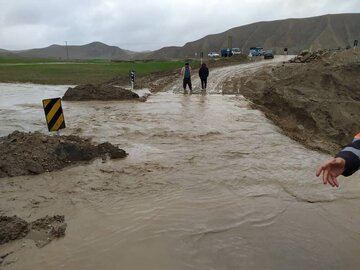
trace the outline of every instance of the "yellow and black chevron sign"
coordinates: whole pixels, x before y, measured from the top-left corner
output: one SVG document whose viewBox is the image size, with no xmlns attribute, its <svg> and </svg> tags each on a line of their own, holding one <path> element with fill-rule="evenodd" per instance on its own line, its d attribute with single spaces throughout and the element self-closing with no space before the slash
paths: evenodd
<svg viewBox="0 0 360 270">
<path fill-rule="evenodd" d="M 61 98 L 54 98 L 52 99 L 46 99 L 42 100 L 44 110 L 49 131 L 57 131 L 66 127 L 65 125 L 65 121 L 61 104 Z"/>
</svg>

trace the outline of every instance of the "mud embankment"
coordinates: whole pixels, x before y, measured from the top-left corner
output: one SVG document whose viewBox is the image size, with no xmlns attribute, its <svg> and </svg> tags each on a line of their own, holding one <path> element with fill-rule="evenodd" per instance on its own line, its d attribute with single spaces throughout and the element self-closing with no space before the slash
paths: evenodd
<svg viewBox="0 0 360 270">
<path fill-rule="evenodd" d="M 309 148 L 332 154 L 340 148 L 350 142 L 355 133 L 360 132 L 360 124 L 358 120 L 360 113 L 360 51 L 349 50 L 345 51 L 321 54 L 314 57 L 307 55 L 307 59 L 313 59 L 306 63 L 291 63 L 287 62 L 272 69 L 263 69 L 253 74 L 227 80 L 225 84 L 226 93 L 240 93 L 252 101 L 256 107 L 262 110 L 266 115 L 270 119 L 283 130 L 286 135 L 300 142 Z"/>
<path fill-rule="evenodd" d="M 139 100 L 139 95 L 129 90 L 118 87 L 112 85 L 104 84 L 96 85 L 89 84 L 85 85 L 80 85 L 73 88 L 70 87 L 65 93 L 62 100 L 69 101 L 80 101 L 97 100 L 101 100 L 105 101 L 110 100 Z"/>
<path fill-rule="evenodd" d="M 32 174 L 38 174 L 51 171 L 58 170 L 67 166 L 82 162 L 89 161 L 101 156 L 104 160 L 108 156 L 111 158 L 124 158 L 128 154 L 123 150 L 107 142 L 98 145 L 94 145 L 87 139 L 83 139 L 77 136 L 72 135 L 68 136 L 48 136 L 38 132 L 32 133 L 27 133 L 15 131 L 5 137 L 0 138 L 0 155 L 2 158 L 0 162 L 0 177 L 9 177 Z"/>
</svg>

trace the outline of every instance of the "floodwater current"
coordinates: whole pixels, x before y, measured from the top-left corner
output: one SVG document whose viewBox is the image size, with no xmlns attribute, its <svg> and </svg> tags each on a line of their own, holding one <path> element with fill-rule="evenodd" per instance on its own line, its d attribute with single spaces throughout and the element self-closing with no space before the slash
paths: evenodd
<svg viewBox="0 0 360 270">
<path fill-rule="evenodd" d="M 60 134 L 74 134 L 92 139 L 96 143 L 108 141 L 126 150 L 130 156 L 121 160 L 96 160 L 90 163 L 36 176 L 26 176 L 0 179 L 2 211 L 8 215 L 15 214 L 30 220 L 46 215 L 64 214 L 67 224 L 66 236 L 38 249 L 31 240 L 25 240 L 12 256 L 13 261 L 3 269 L 192 269 L 196 270 L 215 269 L 358 269 L 360 262 L 360 179 L 358 175 L 340 179 L 340 188 L 332 189 L 314 176 L 316 165 L 329 157 L 307 149 L 285 136 L 259 111 L 251 108 L 248 101 L 240 95 L 182 95 L 174 85 L 169 91 L 152 95 L 146 103 L 130 102 L 62 102 L 67 126 Z M 62 96 L 66 86 L 52 86 L 0 84 L 0 135 L 4 136 L 14 130 L 47 132 L 40 99 Z M 222 68 L 219 72 L 241 72 L 244 66 Z M 218 83 L 209 80 L 209 93 L 219 92 Z M 0 253 L 15 247 L 10 244 L 0 248 Z"/>
</svg>

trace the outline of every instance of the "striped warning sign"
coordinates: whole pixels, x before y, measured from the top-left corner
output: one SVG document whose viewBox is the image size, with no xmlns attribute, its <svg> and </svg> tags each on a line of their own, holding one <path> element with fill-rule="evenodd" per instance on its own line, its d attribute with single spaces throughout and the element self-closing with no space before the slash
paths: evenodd
<svg viewBox="0 0 360 270">
<path fill-rule="evenodd" d="M 52 99 L 45 99 L 42 101 L 48 127 L 49 131 L 57 131 L 66 127 L 65 125 L 65 121 L 61 104 L 61 98 L 54 98 Z"/>
</svg>

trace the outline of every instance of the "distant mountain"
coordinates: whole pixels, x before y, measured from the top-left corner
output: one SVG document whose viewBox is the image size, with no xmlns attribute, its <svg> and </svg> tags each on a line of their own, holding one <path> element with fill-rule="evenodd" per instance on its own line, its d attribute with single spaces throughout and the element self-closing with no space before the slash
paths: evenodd
<svg viewBox="0 0 360 270">
<path fill-rule="evenodd" d="M 100 42 L 94 42 L 89 44 L 77 46 L 73 45 L 69 46 L 59 45 L 52 45 L 48 47 L 44 48 L 35 49 L 20 51 L 12 51 L 10 52 L 20 57 L 33 58 L 39 58 L 62 59 L 117 59 L 122 58 L 129 54 L 133 53 L 133 52 L 121 49 L 115 46 L 110 46 Z"/>
<path fill-rule="evenodd" d="M 7 57 L 16 58 L 17 56 L 13 53 L 7 50 L 1 49 L 0 50 L 0 57 Z"/>
<path fill-rule="evenodd" d="M 265 22 L 259 22 L 243 26 L 233 28 L 221 33 L 208 35 L 198 40 L 186 43 L 184 46 L 180 47 L 175 46 L 167 47 L 151 52 L 147 51 L 143 52 L 135 52 L 124 50 L 115 46 L 110 46 L 100 42 L 94 42 L 86 45 L 76 46 L 52 45 L 46 48 L 34 49 L 22 51 L 10 51 L 0 50 L 0 55 L 8 55 L 22 57 L 64 59 L 116 59 L 123 60 L 146 59 L 170 59 L 177 58 L 181 59 L 193 57 L 201 52 L 208 53 L 213 51 L 218 52 L 222 48 L 227 48 L 230 39 L 233 48 L 240 48 L 244 53 L 248 53 L 250 47 L 260 46 L 266 49 L 271 49 L 281 53 L 285 47 L 289 49 L 289 53 L 295 54 L 305 49 L 332 48 L 344 47 L 353 45 L 354 39 L 360 39 L 359 33 L 360 25 L 360 13 L 352 14 L 337 14 L 298 19 L 289 19 Z"/>
<path fill-rule="evenodd" d="M 255 23 L 230 29 L 222 33 L 209 35 L 195 41 L 186 43 L 183 47 L 165 47 L 146 55 L 146 58 L 160 59 L 171 58 L 181 58 L 194 57 L 194 53 L 204 52 L 204 54 L 213 51 L 217 52 L 222 48 L 228 48 L 228 39 L 232 40 L 232 47 L 239 47 L 243 52 L 248 53 L 250 47 L 260 46 L 266 49 L 271 49 L 281 53 L 286 46 L 291 54 L 297 53 L 305 49 L 332 48 L 345 47 L 353 44 L 354 39 L 360 39 L 359 33 L 360 25 L 360 13 L 353 14 L 338 14 L 299 19 L 290 19 Z"/>
</svg>

